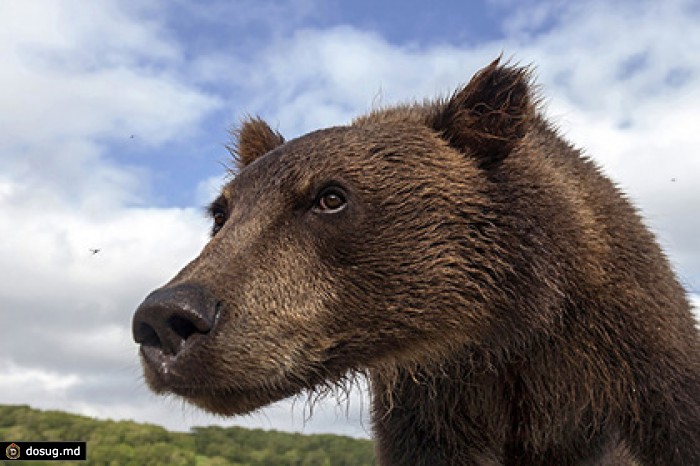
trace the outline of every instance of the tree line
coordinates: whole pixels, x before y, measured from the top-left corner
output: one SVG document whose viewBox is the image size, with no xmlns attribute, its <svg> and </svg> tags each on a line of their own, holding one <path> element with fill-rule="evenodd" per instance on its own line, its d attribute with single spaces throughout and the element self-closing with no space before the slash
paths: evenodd
<svg viewBox="0 0 700 466">
<path fill-rule="evenodd" d="M 24 405 L 0 405 L 0 441 L 87 441 L 87 464 L 118 466 L 182 465 L 215 466 L 354 466 L 375 464 L 372 441 L 332 435 L 310 435 L 234 427 L 194 427 L 190 433 L 171 432 L 159 426 L 128 421 L 99 420 L 88 417 L 57 411 L 43 411 Z M 86 462 L 51 462 L 56 465 L 84 465 Z M 26 461 L 23 465 L 45 465 L 48 463 Z M 4 458 L 4 452 L 0 452 L 0 459 Z"/>
</svg>

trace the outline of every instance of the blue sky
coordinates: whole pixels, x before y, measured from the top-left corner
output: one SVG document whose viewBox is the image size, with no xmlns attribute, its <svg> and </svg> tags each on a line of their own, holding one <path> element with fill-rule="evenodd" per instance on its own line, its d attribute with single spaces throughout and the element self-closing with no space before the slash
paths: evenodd
<svg viewBox="0 0 700 466">
<path fill-rule="evenodd" d="M 367 400 L 354 392 L 348 412 L 333 401 L 321 404 L 311 420 L 305 421 L 304 402 L 282 402 L 252 417 L 230 420 L 210 418 L 174 400 L 151 396 L 141 379 L 136 349 L 130 337 L 131 313 L 148 291 L 165 282 L 205 245 L 208 229 L 202 210 L 223 180 L 228 130 L 247 114 L 260 114 L 289 139 L 317 128 L 343 124 L 374 107 L 446 95 L 499 54 L 534 66 L 546 113 L 571 143 L 584 149 L 630 195 L 663 245 L 694 302 L 700 302 L 700 248 L 696 237 L 700 226 L 700 113 L 700 6 L 692 1 L 549 1 L 417 2 L 265 1 L 7 0 L 0 7 L 0 221 L 0 403 L 24 403 L 111 418 L 131 418 L 179 429 L 214 422 L 313 432 L 326 431 L 368 435 Z M 102 248 L 95 257 L 88 250 Z"/>
</svg>

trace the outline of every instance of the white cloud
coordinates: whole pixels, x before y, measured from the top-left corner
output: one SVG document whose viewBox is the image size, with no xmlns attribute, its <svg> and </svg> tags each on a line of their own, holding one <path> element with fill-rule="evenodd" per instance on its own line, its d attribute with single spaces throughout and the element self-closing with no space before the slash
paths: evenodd
<svg viewBox="0 0 700 466">
<path fill-rule="evenodd" d="M 696 327 L 697 326 L 700 330 L 700 294 L 691 294 L 690 297 L 690 301 L 693 308 L 694 313 L 697 323 Z"/>
<path fill-rule="evenodd" d="M 205 206 L 214 200 L 218 196 L 228 177 L 227 173 L 223 173 L 220 175 L 216 175 L 202 180 L 197 186 L 195 193 L 195 197 L 194 201 L 196 205 Z"/>
<path fill-rule="evenodd" d="M 0 378 L 0 387 L 4 393 L 10 392 L 21 386 L 23 390 L 27 387 L 33 387 L 37 389 L 35 395 L 41 395 L 41 391 L 45 390 L 57 392 L 64 392 L 69 388 L 79 383 L 80 377 L 70 374 L 54 373 L 44 370 L 37 370 L 21 368 L 9 363 L 7 368 L 2 372 L 2 378 Z"/>
<path fill-rule="evenodd" d="M 102 0 L 86 4 L 79 0 L 63 0 L 59 2 L 48 0 L 38 0 L 27 2 L 12 0 L 3 4 L 0 33 L 3 48 L 18 48 L 32 51 L 57 61 L 65 58 L 64 52 L 79 59 L 70 63 L 72 67 L 90 68 L 96 65 L 134 64 L 136 59 L 145 55 L 150 57 L 169 60 L 181 58 L 180 48 L 164 39 L 164 31 L 154 15 L 149 19 L 142 17 L 137 22 L 134 16 L 142 12 L 130 4 L 130 10 L 124 8 L 124 3 L 111 0 Z"/>
<path fill-rule="evenodd" d="M 0 88 L 8 90 L 0 95 L 0 146 L 2 175 L 13 179 L 18 198 L 29 203 L 40 198 L 39 204 L 45 202 L 42 212 L 56 203 L 71 203 L 75 208 L 106 209 L 141 200 L 147 191 L 142 174 L 135 169 L 104 160 L 107 141 L 126 141 L 134 134 L 138 135 L 138 144 L 155 145 L 191 134 L 201 119 L 221 105 L 219 99 L 188 86 L 177 77 L 181 59 L 180 49 L 165 39 L 158 22 L 141 20 L 135 12 L 123 11 L 116 2 L 39 1 L 34 2 L 5 2 L 0 9 L 0 59 L 3 65 L 0 75 Z"/>
<path fill-rule="evenodd" d="M 198 209 L 160 209 L 128 206 L 147 203 L 148 179 L 143 170 L 105 159 L 108 142 L 139 134 L 139 144 L 156 145 L 189 135 L 204 117 L 220 105 L 219 100 L 179 80 L 177 70 L 181 62 L 180 47 L 165 38 L 157 22 L 138 19 L 137 11 L 127 12 L 115 2 L 4 2 L 0 8 L 0 89 L 0 217 L 0 317 L 3 323 L 0 335 L 0 402 L 30 403 L 43 407 L 72 409 L 76 406 L 105 403 L 85 388 L 100 386 L 100 393 L 110 393 L 128 403 L 134 392 L 145 391 L 139 384 L 138 360 L 128 324 L 134 308 L 151 288 L 169 279 L 172 272 L 197 253 L 206 240 L 207 225 Z M 108 390 L 110 386 L 121 389 L 121 393 Z M 89 248 L 101 249 L 93 256 Z M 90 395 L 76 400 L 78 393 Z"/>
<path fill-rule="evenodd" d="M 491 44 L 477 50 L 461 49 L 447 46 L 424 49 L 391 45 L 379 35 L 358 30 L 352 27 L 343 26 L 322 30 L 309 29 L 296 32 L 292 38 L 283 38 L 270 44 L 260 56 L 239 74 L 236 82 L 249 95 L 255 96 L 250 101 L 250 113 L 259 113 L 269 117 L 272 125 L 279 125 L 280 130 L 289 137 L 322 127 L 348 123 L 354 116 L 364 113 L 377 105 L 409 100 L 418 100 L 450 92 L 472 72 L 494 58 L 499 52 L 498 44 Z"/>
<path fill-rule="evenodd" d="M 70 137 L 117 138 L 136 133 L 151 143 L 162 142 L 193 126 L 200 116 L 219 104 L 215 99 L 179 83 L 171 70 L 181 62 L 180 50 L 162 37 L 162 32 L 156 22 L 139 20 L 118 7 L 118 3 L 109 1 L 83 3 L 75 1 L 53 2 L 39 0 L 35 2 L 8 2 L 3 4 L 0 22 L 0 54 L 4 65 L 0 77 L 0 86 L 13 92 L 4 93 L 0 105 L 1 148 L 24 142 L 25 135 L 32 135 L 32 143 L 48 142 L 52 144 Z"/>
</svg>

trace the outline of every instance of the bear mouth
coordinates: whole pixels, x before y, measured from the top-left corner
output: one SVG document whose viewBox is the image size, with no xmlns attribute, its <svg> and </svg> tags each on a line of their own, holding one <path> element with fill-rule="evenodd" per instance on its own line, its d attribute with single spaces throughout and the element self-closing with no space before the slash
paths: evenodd
<svg viewBox="0 0 700 466">
<path fill-rule="evenodd" d="M 198 370 L 193 370 L 191 364 L 175 360 L 164 360 L 158 364 L 154 364 L 152 359 L 143 361 L 145 381 L 152 391 L 159 394 L 173 394 L 204 410 L 213 414 L 228 416 L 247 414 L 272 403 L 301 393 L 306 390 L 314 390 L 314 384 L 306 377 L 286 372 L 281 372 L 271 377 L 254 376 L 248 377 L 243 376 L 232 385 L 222 385 L 220 379 L 212 379 L 212 375 L 208 373 L 205 366 Z M 141 358 L 148 358 L 143 353 L 143 348 Z"/>
<path fill-rule="evenodd" d="M 175 395 L 204 410 L 213 414 L 229 416 L 246 414 L 269 404 L 300 393 L 304 389 L 288 386 L 278 386 L 274 387 L 253 385 L 242 387 L 213 386 L 205 383 L 199 385 L 190 383 L 186 384 L 168 383 L 163 380 L 154 380 L 147 374 L 146 379 L 149 386 L 155 393 Z"/>
</svg>

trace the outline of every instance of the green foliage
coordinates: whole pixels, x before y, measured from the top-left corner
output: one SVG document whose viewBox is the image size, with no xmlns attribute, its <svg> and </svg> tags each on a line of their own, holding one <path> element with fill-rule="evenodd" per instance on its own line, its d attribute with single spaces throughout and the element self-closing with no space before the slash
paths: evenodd
<svg viewBox="0 0 700 466">
<path fill-rule="evenodd" d="M 135 465 L 144 466 L 156 465 L 241 466 L 337 466 L 375 465 L 371 441 L 331 435 L 303 435 L 273 431 L 253 430 L 236 427 L 194 427 L 191 433 L 170 432 L 158 426 L 127 421 L 105 421 L 57 411 L 41 411 L 22 405 L 0 405 L 0 441 L 87 441 L 88 460 L 87 464 L 125 466 Z M 51 462 L 56 465 L 84 465 L 84 462 Z M 48 464 L 35 462 L 21 462 L 25 465 Z"/>
<path fill-rule="evenodd" d="M 322 466 L 350 466 L 375 464 L 372 445 L 370 441 L 332 435 L 309 435 L 293 434 L 275 431 L 254 430 L 237 427 L 224 428 L 220 427 L 194 427 L 196 454 L 211 458 L 222 458 L 229 462 L 221 464 L 259 465 Z"/>
</svg>

